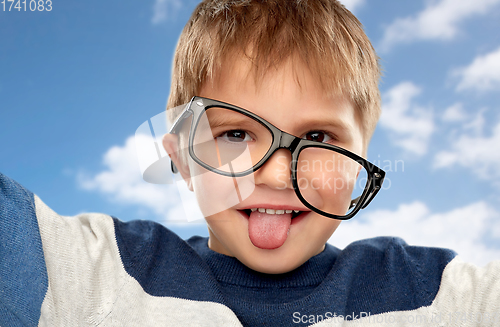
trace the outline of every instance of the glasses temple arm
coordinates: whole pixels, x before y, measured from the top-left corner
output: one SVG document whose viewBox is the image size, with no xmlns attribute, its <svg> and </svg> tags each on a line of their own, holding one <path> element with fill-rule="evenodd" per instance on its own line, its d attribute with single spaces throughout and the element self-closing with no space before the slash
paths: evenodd
<svg viewBox="0 0 500 327">
<path fill-rule="evenodd" d="M 359 201 L 361 197 L 362 196 L 358 196 L 358 197 L 352 200 L 351 201 L 349 208 L 350 209 L 351 209 L 356 206 Z"/>
<path fill-rule="evenodd" d="M 361 209 L 363 209 L 367 207 L 369 203 L 370 203 L 381 188 L 385 175 L 385 174 L 381 175 L 377 173 L 375 176 L 374 183 L 378 184 L 374 186 L 372 190 L 363 201 Z M 357 205 L 360 200 L 362 196 L 362 195 L 350 201 L 351 202 L 349 208 L 350 209 L 351 209 Z"/>
</svg>

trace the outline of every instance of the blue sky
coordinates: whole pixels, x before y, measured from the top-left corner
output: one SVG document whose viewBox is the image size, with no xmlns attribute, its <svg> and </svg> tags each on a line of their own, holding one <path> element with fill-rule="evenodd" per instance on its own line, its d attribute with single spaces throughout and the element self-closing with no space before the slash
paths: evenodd
<svg viewBox="0 0 500 327">
<path fill-rule="evenodd" d="M 152 219 L 163 223 L 184 237 L 195 234 L 208 235 L 202 221 L 186 222 L 175 185 L 157 186 L 142 182 L 134 145 L 134 134 L 139 125 L 164 109 L 170 85 L 170 70 L 174 48 L 181 30 L 197 2 L 189 0 L 111 1 L 54 1 L 50 12 L 0 11 L 0 171 L 24 185 L 60 214 L 73 215 L 83 212 L 103 212 L 124 220 Z M 500 77 L 500 0 L 434 0 L 402 1 L 374 0 L 344 0 L 345 4 L 358 16 L 382 59 L 384 77 L 381 86 L 383 98 L 383 115 L 372 140 L 368 158 L 388 171 L 386 187 L 369 207 L 351 221 L 343 223 L 329 241 L 340 248 L 357 239 L 379 235 L 399 235 L 412 244 L 451 247 L 467 260 L 481 265 L 500 256 Z"/>
</svg>

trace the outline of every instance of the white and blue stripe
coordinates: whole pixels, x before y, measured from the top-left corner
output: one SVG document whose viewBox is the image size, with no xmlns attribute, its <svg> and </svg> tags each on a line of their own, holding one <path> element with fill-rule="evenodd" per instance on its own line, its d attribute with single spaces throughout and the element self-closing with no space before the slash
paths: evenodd
<svg viewBox="0 0 500 327">
<path fill-rule="evenodd" d="M 61 216 L 54 212 L 37 197 L 0 173 L 0 326 L 283 326 L 442 326 L 500 326 L 500 262 L 481 268 L 461 262 L 451 250 L 409 246 L 400 239 L 384 237 L 356 242 L 341 250 L 328 245 L 325 250 L 294 271 L 281 275 L 266 275 L 250 270 L 235 259 L 208 250 L 206 238 L 194 237 L 185 242 L 161 225 L 146 221 L 123 222 L 103 214 L 87 214 L 70 217 Z M 498 320 L 475 322 L 470 319 L 450 321 L 455 313 L 476 314 L 498 314 Z M 347 320 L 335 318 L 326 319 L 331 314 L 347 316 Z"/>
</svg>

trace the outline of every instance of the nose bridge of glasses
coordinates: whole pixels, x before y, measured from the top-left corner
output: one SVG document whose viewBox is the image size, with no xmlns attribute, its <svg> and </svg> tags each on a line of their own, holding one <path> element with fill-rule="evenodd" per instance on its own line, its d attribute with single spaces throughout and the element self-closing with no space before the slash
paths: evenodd
<svg viewBox="0 0 500 327">
<path fill-rule="evenodd" d="M 295 136 L 282 131 L 281 130 L 279 144 L 278 148 L 285 148 L 289 150 L 293 153 L 293 152 L 297 146 L 300 141 L 300 139 Z"/>
<path fill-rule="evenodd" d="M 277 152 L 281 149 L 285 149 L 289 150 L 291 155 L 290 160 L 293 155 L 293 153 L 295 150 L 297 146 L 300 141 L 300 138 L 298 138 L 293 135 L 287 133 L 280 130 L 278 130 L 278 134 L 276 135 L 275 133 L 275 138 L 277 139 L 272 147 L 271 152 L 272 153 L 268 154 L 268 159 L 272 157 Z"/>
</svg>

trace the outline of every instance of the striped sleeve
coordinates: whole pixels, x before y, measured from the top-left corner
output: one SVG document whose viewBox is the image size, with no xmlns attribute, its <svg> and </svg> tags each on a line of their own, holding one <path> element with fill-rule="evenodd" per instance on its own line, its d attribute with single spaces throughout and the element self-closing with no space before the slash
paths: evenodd
<svg viewBox="0 0 500 327">
<path fill-rule="evenodd" d="M 121 259 L 135 253 L 121 253 L 116 240 L 115 227 L 116 219 L 102 214 L 84 214 L 73 217 L 61 216 L 52 210 L 37 197 L 12 180 L 0 174 L 0 327 L 36 326 L 241 326 L 235 314 L 225 305 L 211 301 L 194 300 L 172 296 L 155 296 L 146 292 L 139 281 L 128 273 Z M 141 278 L 154 282 L 147 278 L 148 270 L 141 266 L 135 267 L 141 272 Z M 165 274 L 174 277 L 179 273 L 172 267 L 167 267 Z M 178 267 L 185 262 L 178 262 L 173 266 Z M 174 258 L 177 253 L 170 253 Z"/>
<path fill-rule="evenodd" d="M 34 195 L 15 182 L 0 173 L 0 326 L 38 326 L 41 305 L 48 288 L 48 280 L 39 228 L 37 221 Z"/>
</svg>

